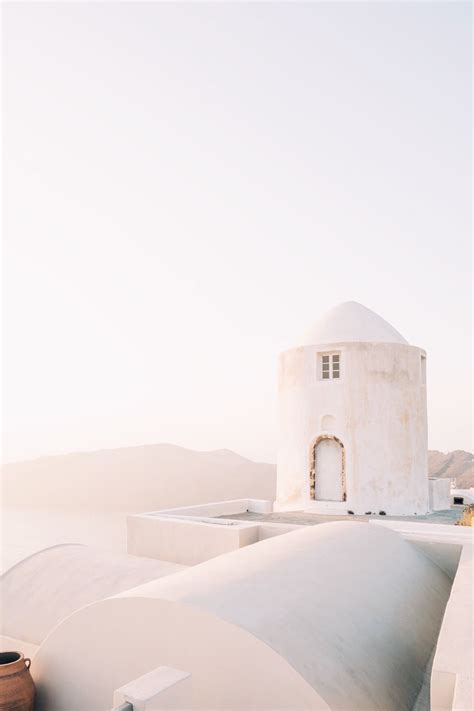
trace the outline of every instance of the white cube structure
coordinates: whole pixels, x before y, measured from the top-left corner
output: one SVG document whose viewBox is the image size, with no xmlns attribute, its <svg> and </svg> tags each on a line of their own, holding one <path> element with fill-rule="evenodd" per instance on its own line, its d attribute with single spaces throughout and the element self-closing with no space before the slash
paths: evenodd
<svg viewBox="0 0 474 711">
<path fill-rule="evenodd" d="M 281 510 L 304 509 L 330 513 L 349 511 L 358 514 L 385 512 L 392 515 L 426 514 L 429 510 L 427 450 L 426 352 L 411 345 L 388 323 L 372 311 L 355 302 L 346 302 L 330 310 L 305 337 L 301 346 L 281 353 L 279 365 L 279 441 L 276 509 Z"/>
<path fill-rule="evenodd" d="M 451 497 L 450 480 L 441 478 L 429 478 L 429 500 L 430 510 L 435 511 L 446 510 L 451 507 Z"/>
</svg>

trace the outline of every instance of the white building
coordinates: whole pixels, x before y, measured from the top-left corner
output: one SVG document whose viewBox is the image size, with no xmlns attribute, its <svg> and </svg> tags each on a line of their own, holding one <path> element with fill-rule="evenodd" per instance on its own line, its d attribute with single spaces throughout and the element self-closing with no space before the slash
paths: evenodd
<svg viewBox="0 0 474 711">
<path fill-rule="evenodd" d="M 329 513 L 345 513 L 349 511 L 359 514 L 385 512 L 392 515 L 424 514 L 429 511 L 427 455 L 426 354 L 424 350 L 411 345 L 388 323 L 372 311 L 355 302 L 347 302 L 334 307 L 309 332 L 299 346 L 281 354 L 279 373 L 279 418 L 280 426 L 277 480 L 277 507 L 281 510 L 305 509 Z"/>
<path fill-rule="evenodd" d="M 277 711 L 465 711 L 472 708 L 472 532 L 468 527 L 431 523 L 431 516 L 420 520 L 365 517 L 331 521 L 332 517 L 307 514 L 271 514 L 271 502 L 251 499 L 221 502 L 129 516 L 128 522 L 128 556 L 75 545 L 54 546 L 23 560 L 5 573 L 1 582 L 2 610 L 0 649 L 19 650 L 32 659 L 31 669 L 37 688 L 36 711 Z"/>
<path fill-rule="evenodd" d="M 279 507 L 311 510 L 273 514 L 271 500 L 233 499 L 127 516 L 127 554 L 114 552 L 77 545 L 57 545 L 29 556 L 6 571 L 0 582 L 2 606 L 0 650 L 18 650 L 32 659 L 31 671 L 37 688 L 35 711 L 344 711 L 464 711 L 474 708 L 472 621 L 473 538 L 470 526 L 453 526 L 461 513 L 457 507 L 441 515 L 413 516 L 428 510 L 425 352 L 408 344 L 387 322 L 360 305 L 351 303 L 337 307 L 310 333 L 303 346 L 282 355 L 280 379 L 281 449 L 278 467 Z M 437 479 L 430 486 L 431 508 L 445 508 L 450 481 Z M 388 516 L 333 516 L 351 510 L 359 514 L 384 510 Z"/>
</svg>

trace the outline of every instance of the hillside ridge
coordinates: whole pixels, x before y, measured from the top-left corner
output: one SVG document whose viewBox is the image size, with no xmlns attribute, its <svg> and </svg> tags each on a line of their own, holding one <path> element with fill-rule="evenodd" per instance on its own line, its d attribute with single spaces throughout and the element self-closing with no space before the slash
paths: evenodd
<svg viewBox="0 0 474 711">
<path fill-rule="evenodd" d="M 473 456 L 470 452 L 463 450 L 456 450 L 446 453 L 441 452 L 437 450 L 430 450 L 428 453 L 428 460 L 429 476 L 434 477 L 455 479 L 457 488 L 469 488 L 474 486 L 474 471 Z"/>
<path fill-rule="evenodd" d="M 229 449 L 221 449 L 208 451 L 194 450 L 167 443 L 159 443 L 47 456 L 4 465 L 2 475 L 2 491 L 3 505 L 7 507 L 68 510 L 87 509 L 99 511 L 141 511 L 196 504 L 235 498 L 249 498 L 276 499 L 276 465 L 254 462 Z M 471 453 L 463 450 L 445 453 L 432 449 L 428 454 L 429 476 L 454 479 L 458 488 L 474 487 L 474 470 Z"/>
</svg>

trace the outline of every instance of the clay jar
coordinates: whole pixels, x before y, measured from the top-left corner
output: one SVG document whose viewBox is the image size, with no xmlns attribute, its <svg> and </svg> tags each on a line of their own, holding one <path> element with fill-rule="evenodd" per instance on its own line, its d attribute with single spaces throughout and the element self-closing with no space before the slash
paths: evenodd
<svg viewBox="0 0 474 711">
<path fill-rule="evenodd" d="M 33 711 L 34 707 L 35 687 L 29 671 L 30 664 L 30 660 L 25 658 L 23 654 L 19 652 L 0 652 L 0 711 Z"/>
</svg>

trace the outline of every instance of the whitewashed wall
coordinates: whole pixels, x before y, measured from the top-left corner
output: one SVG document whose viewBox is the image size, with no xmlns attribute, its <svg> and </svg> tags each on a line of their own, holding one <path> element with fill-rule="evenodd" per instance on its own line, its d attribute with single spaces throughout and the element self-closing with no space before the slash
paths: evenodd
<svg viewBox="0 0 474 711">
<path fill-rule="evenodd" d="M 425 353 L 422 349 L 399 343 L 336 343 L 296 348 L 281 354 L 279 366 L 279 445 L 277 475 L 277 509 L 284 510 L 311 508 L 309 475 L 311 445 L 319 435 L 326 433 L 337 436 L 345 446 L 347 501 L 338 508 L 361 514 L 383 511 L 393 515 L 424 514 L 429 511 L 427 461 L 427 425 L 426 386 L 423 382 L 421 360 Z M 318 365 L 318 353 L 338 351 L 341 355 L 341 379 L 321 380 Z"/>
</svg>

